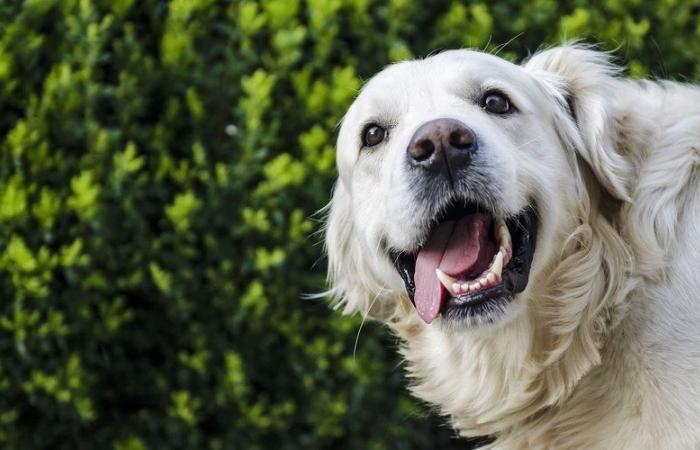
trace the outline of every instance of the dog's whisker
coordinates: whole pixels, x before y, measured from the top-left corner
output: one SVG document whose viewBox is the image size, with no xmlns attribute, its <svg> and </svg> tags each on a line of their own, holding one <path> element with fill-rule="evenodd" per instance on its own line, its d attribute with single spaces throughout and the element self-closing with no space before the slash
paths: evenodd
<svg viewBox="0 0 700 450">
<path fill-rule="evenodd" d="M 495 56 L 498 56 L 501 50 L 502 50 L 513 42 L 517 39 L 524 35 L 524 31 L 516 35 L 510 39 L 506 42 L 500 45 L 495 48 L 495 52 L 491 53 Z"/>
<path fill-rule="evenodd" d="M 359 338 L 365 322 L 376 301 L 378 300 L 382 292 L 380 291 L 375 295 L 368 308 L 366 312 L 362 315 L 362 319 L 357 331 L 353 347 L 353 351 L 352 356 L 354 362 L 356 359 L 356 353 L 358 346 L 359 342 Z"/>
</svg>

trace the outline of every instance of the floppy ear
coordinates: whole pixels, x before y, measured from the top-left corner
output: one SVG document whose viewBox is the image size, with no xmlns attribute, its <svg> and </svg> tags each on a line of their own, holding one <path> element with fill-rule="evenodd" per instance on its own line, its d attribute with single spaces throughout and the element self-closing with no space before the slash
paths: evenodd
<svg viewBox="0 0 700 450">
<path fill-rule="evenodd" d="M 351 198 L 342 182 L 338 181 L 334 189 L 333 196 L 331 202 L 327 207 L 329 211 L 326 225 L 325 244 L 328 260 L 328 280 L 330 287 L 327 293 L 335 298 L 335 308 L 342 308 L 343 314 L 351 314 L 359 311 L 363 316 L 379 319 L 386 319 L 392 314 L 384 309 L 388 307 L 381 297 L 384 289 L 383 284 L 375 275 L 371 269 L 368 259 L 372 258 L 371 252 L 364 247 L 361 237 L 356 234 L 353 218 Z"/>
<path fill-rule="evenodd" d="M 633 166 L 619 152 L 627 143 L 623 117 L 618 117 L 613 101 L 615 90 L 620 88 L 619 69 L 612 64 L 608 55 L 581 45 L 568 45 L 543 51 L 534 55 L 524 66 L 542 86 L 544 94 L 556 104 L 551 118 L 561 139 L 572 152 L 580 197 L 575 213 L 580 224 L 571 234 L 561 252 L 561 257 L 542 285 L 546 287 L 538 303 L 543 333 L 549 333 L 547 351 L 543 364 L 549 370 L 546 379 L 553 399 L 559 399 L 567 397 L 580 378 L 600 362 L 600 349 L 605 336 L 617 325 L 627 305 L 625 301 L 628 292 L 635 286 L 628 274 L 631 263 L 631 251 L 602 206 L 609 198 L 605 192 L 617 200 L 628 201 Z"/>
<path fill-rule="evenodd" d="M 525 69 L 534 75 L 544 86 L 547 91 L 556 96 L 564 108 L 569 110 L 577 130 L 577 136 L 568 136 L 569 143 L 573 145 L 578 153 L 587 163 L 599 181 L 613 197 L 622 200 L 629 200 L 629 186 L 632 170 L 631 166 L 621 155 L 618 148 L 621 138 L 619 118 L 615 117 L 614 105 L 611 100 L 618 83 L 619 68 L 612 63 L 608 54 L 579 44 L 574 44 L 545 50 L 535 54 L 524 65 Z"/>
</svg>

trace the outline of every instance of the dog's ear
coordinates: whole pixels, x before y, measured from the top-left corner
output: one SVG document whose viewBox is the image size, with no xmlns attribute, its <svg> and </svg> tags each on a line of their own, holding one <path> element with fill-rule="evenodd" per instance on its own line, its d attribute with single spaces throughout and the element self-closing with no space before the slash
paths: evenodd
<svg viewBox="0 0 700 450">
<path fill-rule="evenodd" d="M 373 301 L 383 290 L 382 285 L 370 268 L 367 258 L 371 258 L 369 250 L 363 247 L 361 238 L 356 234 L 352 212 L 351 198 L 342 182 L 338 181 L 335 187 L 331 202 L 328 206 L 328 218 L 326 223 L 325 244 L 328 261 L 328 280 L 330 287 L 327 293 L 335 299 L 335 306 L 342 309 L 344 314 L 359 312 L 365 317 L 380 319 L 386 319 L 390 314 L 382 310 L 386 307 L 382 301 Z"/>
<path fill-rule="evenodd" d="M 619 118 L 615 117 L 614 106 L 611 101 L 618 79 L 620 69 L 612 63 L 609 54 L 578 44 L 553 48 L 536 53 L 524 64 L 525 69 L 535 76 L 555 99 L 561 108 L 566 109 L 575 126 L 574 134 L 565 137 L 590 167 L 599 181 L 611 195 L 620 200 L 629 200 L 629 183 L 631 179 L 631 166 L 621 155 L 618 147 L 621 140 Z M 559 130 L 566 132 L 566 125 Z"/>
</svg>

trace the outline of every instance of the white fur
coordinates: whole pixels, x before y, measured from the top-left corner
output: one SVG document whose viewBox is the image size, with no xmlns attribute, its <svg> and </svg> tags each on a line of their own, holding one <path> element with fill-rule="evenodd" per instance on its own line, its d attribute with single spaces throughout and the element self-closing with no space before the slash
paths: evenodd
<svg viewBox="0 0 700 450">
<path fill-rule="evenodd" d="M 390 66 L 369 81 L 346 115 L 338 139 L 339 180 L 332 199 L 327 234 L 331 290 L 346 314 L 356 311 L 385 321 L 400 338 L 414 395 L 438 407 L 463 436 L 494 435 L 496 439 L 487 449 L 700 449 L 700 264 L 700 193 L 696 168 L 700 159 L 700 90 L 693 86 L 669 82 L 636 82 L 623 79 L 606 54 L 575 45 L 540 51 L 521 66 L 478 52 L 460 50 Z M 539 209 L 538 241 L 528 285 L 495 325 L 449 323 L 440 317 L 427 326 L 418 317 L 387 254 L 387 248 L 415 249 L 420 245 L 438 205 L 427 204 L 411 195 L 403 159 L 409 139 L 422 123 L 440 117 L 452 117 L 469 125 L 477 134 L 484 157 L 479 168 L 494 181 L 480 188 L 495 192 L 494 210 L 504 215 L 515 214 L 535 199 Z M 520 111 L 507 118 L 492 116 L 482 110 L 474 99 L 493 86 L 506 92 Z M 384 124 L 390 130 L 386 142 L 372 149 L 360 149 L 362 125 L 372 121 Z"/>
</svg>

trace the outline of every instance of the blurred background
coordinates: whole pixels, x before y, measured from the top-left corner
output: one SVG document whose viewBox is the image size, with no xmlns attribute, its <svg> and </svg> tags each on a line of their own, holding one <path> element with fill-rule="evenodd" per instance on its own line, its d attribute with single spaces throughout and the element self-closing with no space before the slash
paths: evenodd
<svg viewBox="0 0 700 450">
<path fill-rule="evenodd" d="M 303 294 L 323 291 L 325 271 L 318 211 L 327 202 L 335 175 L 334 144 L 337 123 L 365 80 L 387 63 L 454 47 L 478 47 L 516 61 L 541 46 L 579 37 L 613 52 L 631 77 L 659 77 L 693 81 L 700 75 L 700 1 L 658 0 L 551 1 L 547 0 L 484 2 L 441 0 L 423 4 L 409 0 L 264 0 L 258 1 L 156 0 L 0 0 L 0 449 L 467 449 L 429 408 L 409 398 L 395 341 L 381 326 L 331 311 L 326 300 L 302 300 Z"/>
</svg>

